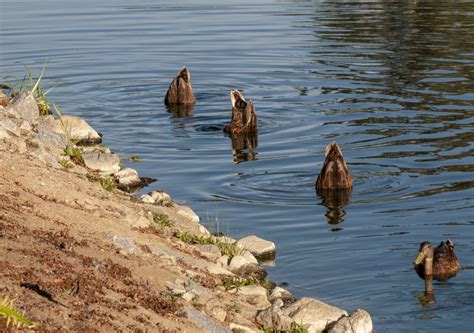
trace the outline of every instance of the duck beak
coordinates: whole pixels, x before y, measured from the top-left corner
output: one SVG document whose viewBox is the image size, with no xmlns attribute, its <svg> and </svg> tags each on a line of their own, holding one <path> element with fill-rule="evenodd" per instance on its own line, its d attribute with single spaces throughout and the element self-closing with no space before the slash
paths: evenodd
<svg viewBox="0 0 474 333">
<path fill-rule="evenodd" d="M 419 253 L 416 258 L 414 262 L 415 265 L 419 265 L 423 261 L 425 257 L 425 253 L 423 251 Z"/>
</svg>

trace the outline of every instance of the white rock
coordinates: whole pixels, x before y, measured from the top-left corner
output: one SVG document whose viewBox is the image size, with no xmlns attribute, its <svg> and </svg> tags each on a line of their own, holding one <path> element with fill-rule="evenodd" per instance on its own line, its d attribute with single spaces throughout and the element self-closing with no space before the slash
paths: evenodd
<svg viewBox="0 0 474 333">
<path fill-rule="evenodd" d="M 216 263 L 221 265 L 222 267 L 226 268 L 228 267 L 229 257 L 230 256 L 225 255 L 221 256 L 221 257 L 217 259 Z"/>
<path fill-rule="evenodd" d="M 79 117 L 75 116 L 70 116 L 64 115 L 57 119 L 56 119 L 53 126 L 51 130 L 55 132 L 66 136 L 69 140 L 78 141 L 81 143 L 99 143 L 102 141 L 100 135 L 83 119 Z"/>
<path fill-rule="evenodd" d="M 283 331 L 287 331 L 291 329 L 292 320 L 289 316 L 285 315 L 281 309 L 277 307 L 269 307 L 261 311 L 257 314 L 256 319 L 257 323 L 264 327 L 272 327 L 279 330 Z"/>
<path fill-rule="evenodd" d="M 358 309 L 349 316 L 345 316 L 339 319 L 328 331 L 328 333 L 369 333 L 373 331 L 373 326 L 371 318 L 368 312 L 362 309 Z"/>
<path fill-rule="evenodd" d="M 11 137 L 10 136 L 9 132 L 5 129 L 0 127 L 0 139 L 7 138 Z"/>
<path fill-rule="evenodd" d="M 199 233 L 205 236 L 209 236 L 210 234 L 209 230 L 205 227 L 203 225 L 199 225 L 198 230 L 199 228 Z"/>
<path fill-rule="evenodd" d="M 295 322 L 299 324 L 310 325 L 308 329 L 311 332 L 323 332 L 327 325 L 337 320 L 342 316 L 347 315 L 346 311 L 311 298 L 304 297 L 289 305 L 283 309 L 283 314 L 291 318 Z"/>
<path fill-rule="evenodd" d="M 200 219 L 198 215 L 190 208 L 186 206 L 178 205 L 176 213 L 179 215 L 195 223 L 199 223 Z"/>
<path fill-rule="evenodd" d="M 293 295 L 288 291 L 287 290 L 280 287 L 275 287 L 272 291 L 269 297 L 269 300 L 272 301 L 277 300 L 275 299 L 280 299 L 284 301 L 292 300 L 293 299 Z"/>
<path fill-rule="evenodd" d="M 86 167 L 94 171 L 97 171 L 101 173 L 108 174 L 112 174 L 120 170 L 120 160 L 117 154 L 111 154 L 96 152 L 93 153 L 86 153 L 82 155 Z"/>
<path fill-rule="evenodd" d="M 252 235 L 253 236 L 248 236 L 243 238 L 238 241 L 238 245 L 243 248 L 251 252 L 254 256 L 258 258 L 263 257 L 274 256 L 276 251 L 275 243 L 260 238 L 256 236 Z"/>
<path fill-rule="evenodd" d="M 244 256 L 238 255 L 232 258 L 230 263 L 229 266 L 230 271 L 234 272 L 235 273 L 242 271 L 242 269 L 245 269 L 245 267 L 250 265 L 254 265 L 254 263 L 250 261 L 246 258 Z"/>
<path fill-rule="evenodd" d="M 118 184 L 122 186 L 129 187 L 139 186 L 142 182 L 136 170 L 131 168 L 125 168 L 121 170 L 120 170 L 114 174 L 115 179 L 117 180 Z"/>
<path fill-rule="evenodd" d="M 162 191 L 154 191 L 150 193 L 149 194 L 153 199 L 156 204 L 159 204 L 163 202 L 170 201 L 171 201 L 171 199 L 170 195 Z"/>
<path fill-rule="evenodd" d="M 148 194 L 147 194 L 140 196 L 140 201 L 142 201 L 144 203 L 153 204 L 155 202 L 153 198 Z"/>
<path fill-rule="evenodd" d="M 230 237 L 226 236 L 220 236 L 218 237 L 214 237 L 220 242 L 229 244 L 233 244 L 237 241 L 236 240 Z"/>
</svg>

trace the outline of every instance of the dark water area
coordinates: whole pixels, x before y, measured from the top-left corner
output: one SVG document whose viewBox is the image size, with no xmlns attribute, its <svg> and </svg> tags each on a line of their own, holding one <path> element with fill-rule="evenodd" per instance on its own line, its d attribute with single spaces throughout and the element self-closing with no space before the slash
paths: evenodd
<svg viewBox="0 0 474 333">
<path fill-rule="evenodd" d="M 153 1 L 61 2 L 5 1 L 0 2 L 0 76 L 23 76 L 25 64 L 37 73 L 47 57 L 47 80 L 65 83 L 49 95 L 68 114 L 82 116 L 104 135 L 104 143 L 125 158 L 136 154 L 143 159 L 140 163 L 126 164 L 137 169 L 141 175 L 159 179 L 146 190 L 161 189 L 192 207 L 206 224 L 216 224 L 236 238 L 251 234 L 276 241 L 278 251 L 275 266 L 268 268 L 270 278 L 279 284 L 285 282 L 296 296 L 311 296 L 351 311 L 362 307 L 371 313 L 377 332 L 473 332 L 474 299 L 474 43 L 474 3 L 470 1 L 403 1 L 364 2 L 344 1 Z M 448 238 L 454 240 L 463 271 L 447 283 L 434 282 L 436 304 L 423 301 L 424 284 L 411 266 L 421 241 L 439 242 Z M 240 89 L 255 105 L 259 121 L 258 142 L 249 142 L 246 149 L 233 149 L 231 140 L 222 133 L 221 127 L 231 119 L 229 89 Z M 313 185 L 323 163 L 325 145 L 335 139 L 341 147 L 354 179 L 353 192 L 321 197 L 317 195 Z M 190 69 L 197 102 L 193 109 L 170 112 L 162 102 L 170 81 L 184 64 Z"/>
</svg>

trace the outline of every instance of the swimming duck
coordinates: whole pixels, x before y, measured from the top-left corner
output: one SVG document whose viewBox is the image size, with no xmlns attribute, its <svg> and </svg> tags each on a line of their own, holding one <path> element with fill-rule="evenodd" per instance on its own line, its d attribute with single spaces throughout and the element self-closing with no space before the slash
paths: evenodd
<svg viewBox="0 0 474 333">
<path fill-rule="evenodd" d="M 315 185 L 317 190 L 331 190 L 348 188 L 352 187 L 352 178 L 350 174 L 346 163 L 343 157 L 342 152 L 337 143 L 333 141 L 326 146 L 325 153 L 325 160 L 321 172 L 318 177 Z"/>
<path fill-rule="evenodd" d="M 441 242 L 439 246 L 434 249 L 431 243 L 426 241 L 421 243 L 419 249 L 419 253 L 414 262 L 414 268 L 420 278 L 425 279 L 428 277 L 441 281 L 445 281 L 454 276 L 462 269 L 454 251 L 454 242 L 448 240 L 445 242 Z"/>
<path fill-rule="evenodd" d="M 183 67 L 178 73 L 175 78 L 171 83 L 166 94 L 165 99 L 165 104 L 169 106 L 169 105 L 182 104 L 191 104 L 195 103 L 195 98 L 192 90 L 190 73 L 186 67 Z"/>
<path fill-rule="evenodd" d="M 247 102 L 241 93 L 237 90 L 231 90 L 230 95 L 232 107 L 232 114 L 231 121 L 230 125 L 225 125 L 224 132 L 228 133 L 233 136 L 237 136 L 251 134 L 256 134 L 258 130 L 257 119 L 255 109 L 252 100 Z"/>
</svg>

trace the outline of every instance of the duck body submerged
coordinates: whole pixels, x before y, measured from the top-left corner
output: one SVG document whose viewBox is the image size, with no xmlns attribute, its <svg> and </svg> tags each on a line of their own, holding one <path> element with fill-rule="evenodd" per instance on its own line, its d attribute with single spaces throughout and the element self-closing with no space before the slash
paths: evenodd
<svg viewBox="0 0 474 333">
<path fill-rule="evenodd" d="M 252 100 L 247 102 L 241 93 L 237 90 L 231 90 L 230 95 L 232 106 L 232 114 L 231 121 L 230 125 L 226 125 L 223 130 L 225 132 L 229 134 L 233 137 L 243 136 L 244 135 L 257 134 L 258 130 L 257 120 L 255 108 L 253 104 Z"/>
<path fill-rule="evenodd" d="M 189 105 L 195 103 L 195 99 L 192 88 L 191 83 L 190 73 L 186 67 L 183 67 L 179 72 L 171 83 L 166 94 L 165 99 L 165 104 L 169 106 L 172 105 Z"/>
<path fill-rule="evenodd" d="M 318 191 L 325 190 L 347 189 L 352 187 L 352 177 L 349 172 L 347 165 L 343 157 L 342 152 L 337 143 L 333 141 L 326 146 L 325 153 L 325 161 L 316 182 L 315 186 Z"/>
<path fill-rule="evenodd" d="M 419 253 L 414 263 L 414 268 L 420 278 L 424 279 L 431 273 L 433 279 L 441 281 L 445 281 L 452 277 L 457 275 L 461 269 L 460 264 L 454 251 L 454 243 L 450 240 L 441 242 L 439 246 L 433 249 L 431 242 L 424 242 L 420 244 Z"/>
</svg>

